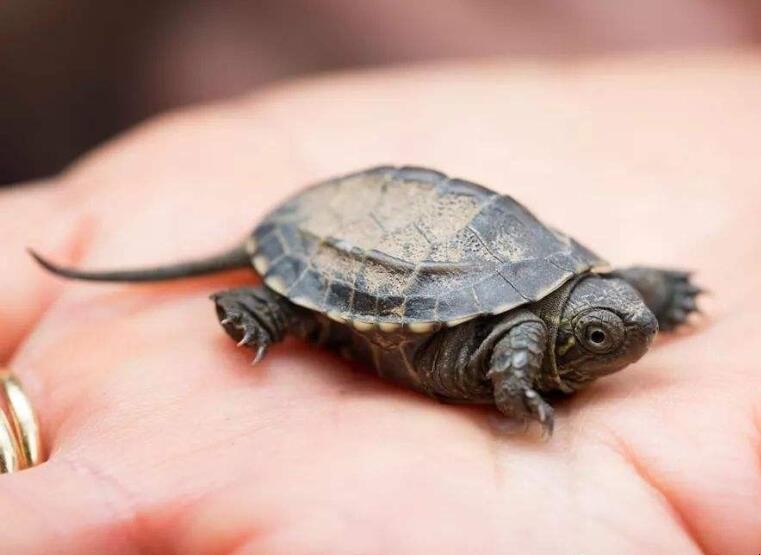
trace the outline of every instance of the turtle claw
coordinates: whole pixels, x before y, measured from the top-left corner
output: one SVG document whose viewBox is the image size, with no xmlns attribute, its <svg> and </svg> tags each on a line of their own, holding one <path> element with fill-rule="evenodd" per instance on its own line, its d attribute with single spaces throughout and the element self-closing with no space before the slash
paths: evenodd
<svg viewBox="0 0 761 555">
<path fill-rule="evenodd" d="M 689 279 L 684 285 L 684 292 L 688 295 L 694 297 L 697 295 L 707 293 L 706 290 L 691 283 L 690 284 Z"/>
<path fill-rule="evenodd" d="M 250 330 L 249 330 L 244 333 L 244 335 L 241 339 L 237 344 L 238 347 L 243 347 L 241 346 L 248 345 L 254 338 L 255 334 Z"/>
<path fill-rule="evenodd" d="M 251 364 L 252 366 L 257 364 L 257 363 L 261 361 L 266 354 L 267 350 L 268 349 L 266 345 L 259 345 L 255 357 L 252 361 Z"/>
<path fill-rule="evenodd" d="M 526 431 L 532 422 L 537 422 L 541 429 L 541 435 L 542 439 L 548 439 L 552 436 L 554 428 L 554 410 L 535 390 L 528 387 L 515 389 L 508 386 L 504 391 L 497 391 L 495 397 L 497 408 L 505 415 L 516 422 L 516 426 Z"/>
<path fill-rule="evenodd" d="M 548 439 L 553 435 L 554 427 L 554 411 L 551 406 L 542 399 L 541 396 L 532 389 L 528 389 L 524 394 L 527 407 L 533 419 L 537 421 L 541 427 L 542 432 L 541 434 L 543 439 Z"/>
</svg>

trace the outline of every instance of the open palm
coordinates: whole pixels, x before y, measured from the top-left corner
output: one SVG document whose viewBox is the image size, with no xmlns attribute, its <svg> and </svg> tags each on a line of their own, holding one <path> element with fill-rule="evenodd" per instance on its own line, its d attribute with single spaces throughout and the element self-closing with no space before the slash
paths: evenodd
<svg viewBox="0 0 761 555">
<path fill-rule="evenodd" d="M 757 363 L 761 232 L 757 138 L 761 130 L 758 64 L 729 57 L 679 61 L 597 63 L 549 68 L 496 64 L 349 75 L 296 84 L 254 97 L 159 118 L 89 156 L 52 182 L 6 192 L 0 196 L 0 229 L 5 270 L 0 278 L 0 349 L 24 381 L 39 412 L 50 461 L 29 471 L 0 477 L 0 528 L 4 553 L 361 554 L 529 553 L 533 554 L 756 553 L 761 545 L 761 366 Z M 236 349 L 217 324 L 208 293 L 253 279 L 247 271 L 168 284 L 132 286 L 62 283 L 42 273 L 23 253 L 30 245 L 58 260 L 87 267 L 139 266 L 207 254 L 238 242 L 269 209 L 308 182 L 379 163 L 430 165 L 513 194 L 547 222 L 568 232 L 616 263 L 638 262 L 695 269 L 697 281 L 712 291 L 704 318 L 691 330 L 660 341 L 641 362 L 558 404 L 555 436 L 548 443 L 502 433 L 493 409 L 443 405 L 386 383 L 334 355 L 294 341 L 277 345 L 260 365 L 249 367 L 250 353 Z"/>
</svg>

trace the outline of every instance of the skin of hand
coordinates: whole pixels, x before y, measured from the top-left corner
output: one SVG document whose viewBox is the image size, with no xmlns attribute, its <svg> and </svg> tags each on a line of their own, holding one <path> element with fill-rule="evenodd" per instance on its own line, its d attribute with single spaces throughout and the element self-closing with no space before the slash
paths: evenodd
<svg viewBox="0 0 761 555">
<path fill-rule="evenodd" d="M 5 271 L 0 276 L 0 347 L 7 362 L 20 375 L 39 413 L 50 460 L 37 468 L 0 477 L 0 534 L 3 554 L 83 553 L 282 554 L 531 554 L 756 553 L 761 547 L 761 370 L 758 360 L 761 269 L 761 203 L 758 137 L 761 132 L 761 61 L 752 56 L 731 53 L 562 63 L 488 63 L 349 74 L 293 83 L 253 96 L 160 117 L 95 151 L 54 180 L 0 193 L 0 230 Z M 311 181 L 380 163 L 428 165 L 512 194 L 549 222 L 621 265 L 635 262 L 694 269 L 696 281 L 712 293 L 701 300 L 706 315 L 688 330 L 660 339 L 642 361 L 556 405 L 556 435 L 548 442 L 502 433 L 494 409 L 445 405 L 388 384 L 335 355 L 291 340 L 272 349 L 265 362 L 249 367 L 251 352 L 236 348 L 218 326 L 208 294 L 253 280 L 248 272 L 156 285 L 97 285 L 56 281 L 33 264 L 23 250 L 30 245 L 57 260 L 89 268 L 139 266 L 208 254 L 239 241 L 267 211 Z"/>
</svg>

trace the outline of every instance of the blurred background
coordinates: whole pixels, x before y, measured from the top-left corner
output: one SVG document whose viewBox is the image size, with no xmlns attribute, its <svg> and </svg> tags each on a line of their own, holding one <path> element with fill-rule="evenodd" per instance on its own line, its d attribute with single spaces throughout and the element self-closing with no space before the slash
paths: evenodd
<svg viewBox="0 0 761 555">
<path fill-rule="evenodd" d="M 497 55 L 519 57 L 553 56 L 558 57 L 625 52 L 748 46 L 761 41 L 761 0 L 468 0 L 252 0 L 115 2 L 103 0 L 0 0 L 0 183 L 29 180 L 59 171 L 78 155 L 129 126 L 157 112 L 191 103 L 238 94 L 277 80 L 331 70 L 438 59 Z"/>
</svg>

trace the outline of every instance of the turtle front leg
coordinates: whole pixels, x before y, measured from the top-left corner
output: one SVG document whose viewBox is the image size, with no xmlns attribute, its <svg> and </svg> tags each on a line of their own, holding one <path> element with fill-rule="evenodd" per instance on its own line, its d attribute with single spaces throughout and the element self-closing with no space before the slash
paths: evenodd
<svg viewBox="0 0 761 555">
<path fill-rule="evenodd" d="M 653 312 L 657 319 L 660 331 L 670 331 L 685 323 L 691 313 L 697 311 L 696 296 L 703 292 L 700 288 L 691 283 L 689 272 L 648 267 L 635 266 L 614 271 L 614 275 L 627 281 L 640 293 L 649 309 Z"/>
<path fill-rule="evenodd" d="M 211 299 L 215 302 L 218 319 L 229 336 L 238 342 L 238 346 L 247 346 L 256 352 L 253 364 L 259 362 L 265 355 L 271 345 L 282 340 L 295 320 L 295 307 L 288 301 L 264 286 L 232 289 L 211 295 Z"/>
<path fill-rule="evenodd" d="M 540 395 L 534 387 L 540 377 L 543 357 L 547 342 L 547 332 L 544 324 L 539 321 L 529 320 L 516 325 L 495 344 L 491 356 L 487 376 L 492 381 L 496 406 L 504 415 L 523 422 L 533 419 L 540 423 L 545 434 L 551 435 L 553 430 L 553 409 Z"/>
</svg>

